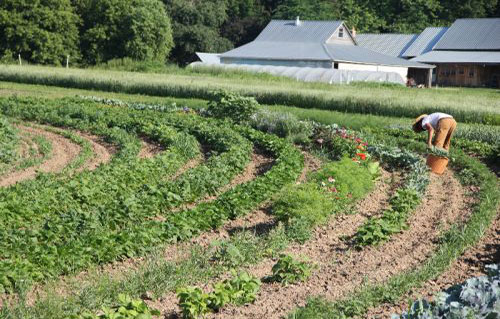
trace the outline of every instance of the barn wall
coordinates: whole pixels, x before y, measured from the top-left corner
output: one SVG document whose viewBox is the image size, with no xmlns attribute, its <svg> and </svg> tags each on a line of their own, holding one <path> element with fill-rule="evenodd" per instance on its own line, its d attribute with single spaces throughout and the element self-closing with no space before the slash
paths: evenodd
<svg viewBox="0 0 500 319">
<path fill-rule="evenodd" d="M 289 67 L 301 67 L 324 68 L 333 68 L 332 61 L 304 61 L 296 60 L 298 61 L 282 60 L 278 60 L 256 59 L 247 59 L 229 58 L 225 58 L 221 57 L 221 64 L 235 64 L 258 65 L 286 66 Z"/>
<path fill-rule="evenodd" d="M 463 64 L 437 64 L 437 69 L 436 84 L 444 86 L 453 86 L 476 87 L 493 87 L 500 88 L 500 65 Z"/>
<path fill-rule="evenodd" d="M 404 80 L 406 81 L 408 72 L 408 68 L 404 67 L 388 66 L 373 65 L 365 64 L 343 63 L 339 63 L 339 69 L 350 70 L 373 71 L 391 72 L 395 72 L 401 75 Z"/>
</svg>

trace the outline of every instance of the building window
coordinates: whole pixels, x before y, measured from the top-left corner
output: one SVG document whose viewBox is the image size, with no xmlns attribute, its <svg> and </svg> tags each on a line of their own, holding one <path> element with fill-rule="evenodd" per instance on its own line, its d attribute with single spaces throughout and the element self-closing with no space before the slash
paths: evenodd
<svg viewBox="0 0 500 319">
<path fill-rule="evenodd" d="M 459 68 L 458 72 L 460 76 L 461 75 L 464 75 L 464 69 L 463 68 Z"/>
<path fill-rule="evenodd" d="M 472 70 L 470 71 L 469 72 L 469 78 L 473 78 L 474 76 L 474 71 Z"/>
<path fill-rule="evenodd" d="M 456 71 L 454 68 L 451 72 L 451 75 L 454 76 L 456 75 Z"/>
<path fill-rule="evenodd" d="M 338 69 L 338 63 L 334 63 L 334 69 Z"/>
<path fill-rule="evenodd" d="M 343 28 L 339 28 L 339 33 L 338 34 L 339 38 L 343 38 L 343 32 L 344 32 Z"/>
</svg>

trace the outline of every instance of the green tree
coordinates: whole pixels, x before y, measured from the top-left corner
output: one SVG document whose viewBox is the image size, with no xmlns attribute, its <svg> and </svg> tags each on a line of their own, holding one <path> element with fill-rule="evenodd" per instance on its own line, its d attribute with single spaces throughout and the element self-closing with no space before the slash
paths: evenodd
<svg viewBox="0 0 500 319">
<path fill-rule="evenodd" d="M 105 62 L 112 59 L 128 57 L 137 60 L 152 60 L 165 62 L 173 45 L 172 33 L 170 19 L 162 2 L 158 0 L 73 0 L 76 8 L 82 19 L 83 23 L 80 29 L 81 39 L 81 50 L 86 64 L 95 64 Z"/>
<path fill-rule="evenodd" d="M 359 32 L 373 32 L 382 29 L 385 25 L 385 21 L 378 16 L 377 12 L 361 1 L 351 0 L 339 0 L 335 2 L 334 9 L 335 14 L 334 15 L 335 19 L 341 20 L 345 21 L 348 26 L 355 29 Z"/>
<path fill-rule="evenodd" d="M 335 12 L 335 7 L 333 1 L 319 0 L 285 0 L 279 4 L 274 11 L 273 16 L 274 19 L 281 19 L 290 20 L 294 19 L 298 16 L 304 20 L 330 20 L 338 18 L 338 12 Z"/>
<path fill-rule="evenodd" d="M 20 54 L 23 59 L 33 63 L 60 65 L 69 54 L 72 60 L 79 60 L 78 43 L 78 26 L 79 20 L 73 9 L 69 0 L 1 0 L 0 5 L 0 56 L 13 58 Z"/>
<path fill-rule="evenodd" d="M 172 52 L 172 59 L 179 64 L 185 64 L 196 60 L 195 52 L 199 51 L 208 52 L 223 52 L 233 47 L 232 43 L 227 39 L 221 36 L 220 29 L 227 19 L 227 2 L 216 0 L 164 0 L 171 17 L 173 25 L 173 33 L 175 46 Z"/>
<path fill-rule="evenodd" d="M 498 17 L 500 12 L 500 2 L 497 0 L 439 0 L 442 7 L 439 13 L 440 19 L 448 24 L 450 24 L 455 20 L 459 18 L 471 18 L 494 17 Z"/>
<path fill-rule="evenodd" d="M 270 20 L 271 14 L 261 2 L 257 0 L 228 0 L 227 11 L 228 19 L 221 28 L 221 32 L 222 36 L 230 40 L 236 47 L 247 43 L 255 39 L 260 32 Z"/>
<path fill-rule="evenodd" d="M 395 13 L 398 13 L 396 18 L 391 25 L 388 31 L 407 33 L 411 33 L 420 32 L 427 27 L 437 23 L 437 16 L 441 8 L 441 6 L 438 0 L 400 0 L 400 6 Z"/>
</svg>

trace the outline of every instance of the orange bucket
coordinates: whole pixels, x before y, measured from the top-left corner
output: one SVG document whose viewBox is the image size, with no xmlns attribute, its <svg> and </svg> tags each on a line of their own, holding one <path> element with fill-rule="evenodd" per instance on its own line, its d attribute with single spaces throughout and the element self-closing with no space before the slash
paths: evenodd
<svg viewBox="0 0 500 319">
<path fill-rule="evenodd" d="M 440 175 L 444 173 L 448 164 L 449 160 L 448 158 L 444 157 L 437 156 L 432 154 L 428 154 L 427 159 L 427 164 L 431 169 L 432 172 Z"/>
</svg>

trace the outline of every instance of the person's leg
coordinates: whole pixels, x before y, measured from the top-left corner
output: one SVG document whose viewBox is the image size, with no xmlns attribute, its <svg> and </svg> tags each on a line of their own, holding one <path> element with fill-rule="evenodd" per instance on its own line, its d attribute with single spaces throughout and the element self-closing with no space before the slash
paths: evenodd
<svg viewBox="0 0 500 319">
<path fill-rule="evenodd" d="M 443 118 L 445 119 L 441 119 L 438 123 L 438 126 L 435 133 L 434 143 L 433 144 L 434 146 L 439 148 L 443 148 L 449 130 L 451 126 L 451 121 L 453 121 L 453 119 L 449 118 Z"/>
<path fill-rule="evenodd" d="M 455 129 L 456 129 L 457 124 L 455 120 L 453 120 L 448 131 L 448 133 L 445 140 L 443 147 L 444 149 L 449 150 L 450 144 L 451 142 L 451 138 L 453 134 Z"/>
</svg>

